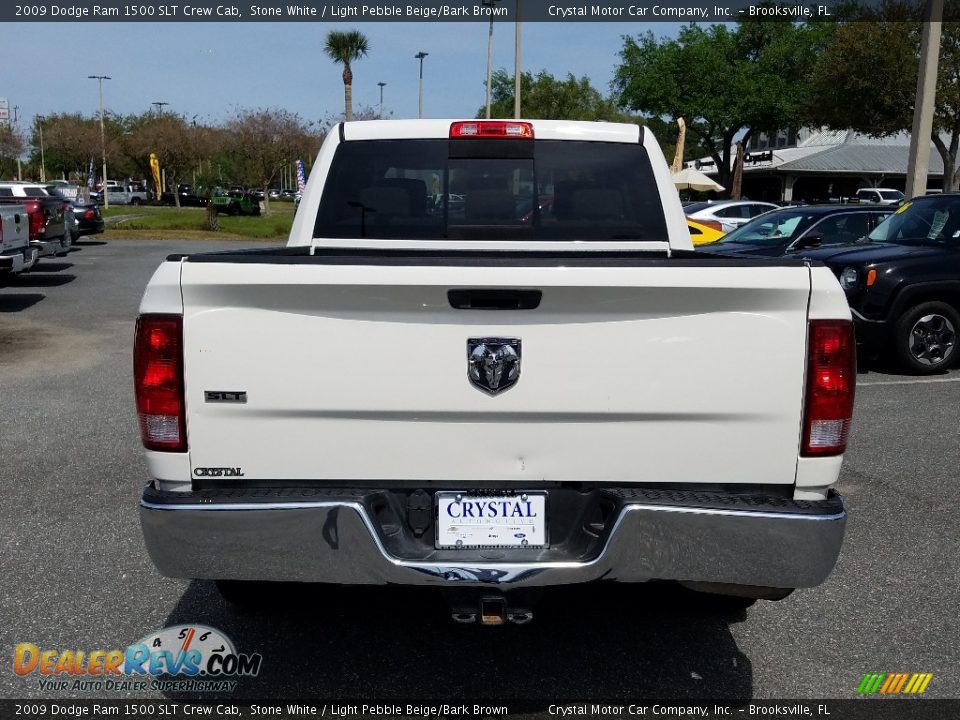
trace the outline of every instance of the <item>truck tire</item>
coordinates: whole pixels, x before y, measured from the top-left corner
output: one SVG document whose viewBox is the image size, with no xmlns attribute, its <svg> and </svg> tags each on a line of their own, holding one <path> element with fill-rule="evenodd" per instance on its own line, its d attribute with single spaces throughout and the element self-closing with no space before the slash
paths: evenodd
<svg viewBox="0 0 960 720">
<path fill-rule="evenodd" d="M 140 198 L 136 197 L 135 197 L 131 199 L 131 203 L 133 206 L 137 206 L 141 204 L 141 202 Z"/>
<path fill-rule="evenodd" d="M 928 375 L 945 370 L 955 362 L 957 357 L 957 333 L 960 329 L 960 314 L 951 306 L 941 301 L 928 301 L 909 308 L 896 321 L 894 331 L 894 350 L 901 364 L 915 374 Z"/>
<path fill-rule="evenodd" d="M 241 213 L 241 209 L 238 203 L 232 203 L 228 209 L 228 215 L 233 216 L 239 216 Z"/>
</svg>

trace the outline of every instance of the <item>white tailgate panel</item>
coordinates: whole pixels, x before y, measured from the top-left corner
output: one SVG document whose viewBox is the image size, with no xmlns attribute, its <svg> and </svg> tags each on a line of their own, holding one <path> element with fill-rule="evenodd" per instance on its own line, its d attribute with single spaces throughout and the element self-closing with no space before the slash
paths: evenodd
<svg viewBox="0 0 960 720">
<path fill-rule="evenodd" d="M 297 480 L 466 480 L 737 483 L 793 483 L 796 469 L 805 355 L 809 273 L 806 267 L 491 268 L 225 264 L 185 262 L 182 267 L 188 431 L 192 467 L 239 467 L 246 479 Z M 492 398 L 471 385 L 467 377 L 467 337 L 520 337 L 522 371 L 516 386 Z M 544 292 L 540 308 L 526 311 L 453 310 L 446 301 L 448 288 L 538 288 Z M 204 402 L 204 391 L 244 391 L 247 404 Z"/>
</svg>

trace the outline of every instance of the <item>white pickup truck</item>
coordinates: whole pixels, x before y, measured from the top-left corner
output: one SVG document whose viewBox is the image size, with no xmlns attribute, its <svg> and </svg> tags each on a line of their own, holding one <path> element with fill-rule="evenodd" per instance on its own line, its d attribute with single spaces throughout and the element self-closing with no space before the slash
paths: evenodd
<svg viewBox="0 0 960 720">
<path fill-rule="evenodd" d="M 350 122 L 331 131 L 321 149 L 285 248 L 170 256 L 156 271 L 142 300 L 135 341 L 135 394 L 151 480 L 141 495 L 140 516 L 147 549 L 160 572 L 173 577 L 214 579 L 228 600 L 251 599 L 263 581 L 431 585 L 458 591 L 454 619 L 494 624 L 531 618 L 522 590 L 598 580 L 633 582 L 672 580 L 698 590 L 746 598 L 777 599 L 825 580 L 838 557 L 845 526 L 845 510 L 836 486 L 851 420 L 855 379 L 855 348 L 849 311 L 838 282 L 825 266 L 796 260 L 719 258 L 694 252 L 664 156 L 650 133 L 635 125 L 555 121 L 421 121 Z"/>
<path fill-rule="evenodd" d="M 146 190 L 143 186 L 129 185 L 110 185 L 108 184 L 105 189 L 107 202 L 111 205 L 132 205 L 136 206 L 146 202 L 148 198 Z"/>
</svg>

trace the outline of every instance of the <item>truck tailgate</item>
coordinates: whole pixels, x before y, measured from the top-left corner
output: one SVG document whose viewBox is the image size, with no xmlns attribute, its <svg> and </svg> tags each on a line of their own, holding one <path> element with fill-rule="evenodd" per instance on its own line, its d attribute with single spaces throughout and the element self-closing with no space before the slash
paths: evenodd
<svg viewBox="0 0 960 720">
<path fill-rule="evenodd" d="M 237 484 L 253 481 L 512 481 L 528 485 L 549 481 L 792 484 L 795 478 L 801 421 L 810 271 L 801 264 L 762 267 L 729 263 L 642 263 L 632 267 L 546 266 L 481 267 L 460 265 L 188 262 L 181 267 L 188 439 L 191 469 L 238 468 Z M 468 381 L 468 338 L 520 338 L 522 371 L 514 387 L 493 397 Z M 530 288 L 543 292 L 538 308 L 523 310 L 454 309 L 447 298 L 449 289 Z"/>
</svg>

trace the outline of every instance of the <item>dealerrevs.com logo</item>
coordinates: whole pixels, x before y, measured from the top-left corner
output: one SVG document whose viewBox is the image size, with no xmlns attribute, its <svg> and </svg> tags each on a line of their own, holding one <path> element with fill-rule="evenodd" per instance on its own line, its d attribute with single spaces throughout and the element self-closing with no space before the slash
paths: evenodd
<svg viewBox="0 0 960 720">
<path fill-rule="evenodd" d="M 249 654 L 239 653 L 230 639 L 218 629 L 201 625 L 170 626 L 147 636 L 123 649 L 99 650 L 43 649 L 32 643 L 19 643 L 14 650 L 13 670 L 19 676 L 38 676 L 38 688 L 47 691 L 128 691 L 134 690 L 233 691 L 237 684 L 237 678 L 257 676 L 261 668 L 262 657 L 259 653 Z"/>
<path fill-rule="evenodd" d="M 863 678 L 857 688 L 857 694 L 862 697 L 872 695 L 888 696 L 899 695 L 922 695 L 933 678 L 933 673 L 867 673 Z"/>
</svg>

